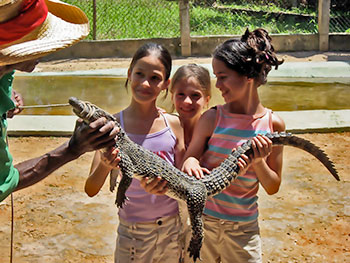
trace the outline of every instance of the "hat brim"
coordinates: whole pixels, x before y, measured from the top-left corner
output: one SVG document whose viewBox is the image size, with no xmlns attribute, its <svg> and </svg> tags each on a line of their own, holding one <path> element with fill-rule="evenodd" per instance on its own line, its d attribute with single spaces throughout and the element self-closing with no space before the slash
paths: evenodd
<svg viewBox="0 0 350 263">
<path fill-rule="evenodd" d="M 0 66 L 19 63 L 24 61 L 36 59 L 47 55 L 51 53 L 70 46 L 76 43 L 87 36 L 89 33 L 89 24 L 88 19 L 83 11 L 76 7 L 57 0 L 45 0 L 49 11 L 45 21 L 42 25 L 20 39 L 5 45 L 0 46 Z"/>
</svg>

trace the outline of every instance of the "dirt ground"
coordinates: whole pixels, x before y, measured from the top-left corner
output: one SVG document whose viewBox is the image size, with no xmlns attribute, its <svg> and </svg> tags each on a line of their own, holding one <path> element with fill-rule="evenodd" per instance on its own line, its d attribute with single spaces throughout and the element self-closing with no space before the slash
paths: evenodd
<svg viewBox="0 0 350 263">
<path fill-rule="evenodd" d="M 276 195 L 268 196 L 261 190 L 259 196 L 261 234 L 263 242 L 264 262 L 350 262 L 350 185 L 349 164 L 350 132 L 345 133 L 301 134 L 300 136 L 310 140 L 322 148 L 334 162 L 341 178 L 340 182 L 336 181 L 314 157 L 300 150 L 296 150 L 290 147 L 285 147 L 283 178 L 281 189 Z M 32 187 L 14 193 L 14 263 L 29 262 L 92 262 L 96 263 L 113 262 L 113 252 L 115 244 L 117 220 L 117 210 L 114 204 L 115 195 L 109 192 L 107 183 L 97 197 L 89 198 L 83 190 L 93 153 L 89 153 L 59 169 L 43 181 Z M 10 138 L 10 146 L 16 162 L 40 155 L 64 142 L 67 138 L 44 137 L 24 137 L 20 138 Z M 11 203 L 8 197 L 4 202 L 0 203 L 0 246 L 1 262 L 9 262 L 10 248 Z"/>
<path fill-rule="evenodd" d="M 102 59 L 77 59 L 61 60 L 46 62 L 42 62 L 38 64 L 35 71 L 39 72 L 46 71 L 64 71 L 87 70 L 103 69 L 120 68 L 128 68 L 131 58 L 109 58 L 105 59 L 101 58 Z M 337 61 L 350 61 L 350 52 L 313 52 L 296 52 L 280 53 L 276 55 L 281 59 L 284 59 L 285 62 L 314 62 Z M 211 63 L 211 57 L 189 57 L 187 58 L 173 58 L 173 65 L 181 65 L 189 63 Z"/>
<path fill-rule="evenodd" d="M 333 161 L 341 179 L 340 183 L 334 179 L 318 160 L 307 153 L 285 146 L 282 184 L 279 193 L 269 197 L 262 189 L 259 193 L 260 221 L 264 262 L 350 262 L 350 173 L 350 164 L 349 160 L 350 132 L 329 133 L 302 134 L 298 136 L 308 139 L 323 149 Z M 87 153 L 76 160 L 63 166 L 43 181 L 29 188 L 14 193 L 14 263 L 30 262 L 81 262 L 92 263 L 113 262 L 113 253 L 115 245 L 117 221 L 117 209 L 114 204 L 115 194 L 109 192 L 107 183 L 95 198 L 89 198 L 84 192 L 84 183 L 89 171 L 92 153 Z M 60 137 L 12 137 L 8 141 L 16 163 L 26 159 L 39 156 L 63 143 L 68 138 Z M 83 60 L 46 62 L 38 65 L 38 71 L 80 70 L 120 67 L 126 67 L 130 59 L 111 59 L 109 60 Z M 11 212 L 11 198 L 0 203 L 0 262 L 10 262 Z M 298 56 L 285 55 L 288 61 L 325 61 L 331 57 L 329 53 Z M 194 62 L 211 63 L 209 58 L 178 59 L 173 64 Z"/>
</svg>

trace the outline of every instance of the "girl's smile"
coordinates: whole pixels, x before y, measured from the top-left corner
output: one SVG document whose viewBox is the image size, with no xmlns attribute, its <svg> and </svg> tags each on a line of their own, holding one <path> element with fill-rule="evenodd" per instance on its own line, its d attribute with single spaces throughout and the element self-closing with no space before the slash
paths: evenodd
<svg viewBox="0 0 350 263">
<path fill-rule="evenodd" d="M 165 70 L 164 66 L 160 63 L 158 58 L 151 55 L 150 56 L 146 56 L 138 60 L 131 72 L 128 72 L 128 77 L 130 81 L 130 86 L 132 91 L 134 95 L 133 98 L 140 101 L 156 100 L 157 97 L 162 90 L 167 88 L 169 81 L 165 81 Z"/>
<path fill-rule="evenodd" d="M 248 85 L 250 81 L 247 77 L 239 74 L 235 71 L 227 67 L 223 61 L 213 58 L 212 63 L 213 71 L 217 79 L 216 83 L 216 87 L 220 90 L 223 97 L 226 103 L 237 101 L 241 101 L 246 95 L 249 90 Z"/>
<path fill-rule="evenodd" d="M 200 85 L 196 79 L 192 77 L 186 78 L 180 80 L 175 84 L 174 89 L 175 91 L 173 95 L 174 99 L 174 105 L 178 112 L 181 117 L 185 118 L 192 118 L 193 116 L 201 114 L 202 109 L 208 104 L 209 97 L 205 97 L 202 90 Z"/>
</svg>

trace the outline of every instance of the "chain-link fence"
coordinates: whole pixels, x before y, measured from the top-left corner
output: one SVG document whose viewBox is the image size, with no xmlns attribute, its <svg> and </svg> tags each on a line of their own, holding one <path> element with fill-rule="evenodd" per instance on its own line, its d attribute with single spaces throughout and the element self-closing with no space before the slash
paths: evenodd
<svg viewBox="0 0 350 263">
<path fill-rule="evenodd" d="M 350 33 L 350 0 L 333 0 L 331 1 L 330 10 L 330 21 L 329 32 L 334 33 L 342 32 L 349 33 Z"/>
<path fill-rule="evenodd" d="M 177 0 L 172 1 L 162 0 L 63 0 L 66 2 L 80 7 L 87 15 L 89 19 L 91 28 L 91 32 L 87 39 L 121 39 L 144 38 L 155 38 L 178 37 L 180 36 L 179 6 Z"/>
<path fill-rule="evenodd" d="M 219 1 L 211 0 L 190 0 L 190 26 L 191 36 L 224 35 L 233 35 L 242 34 L 246 28 L 253 29 L 259 27 L 264 27 L 271 33 L 279 34 L 318 33 L 318 0 L 223 0 Z M 180 37 L 179 0 L 64 0 L 79 7 L 88 15 L 91 26 L 91 32 L 88 39 L 115 39 Z M 345 32 L 350 33 L 350 0 L 331 0 L 330 32 Z"/>
<path fill-rule="evenodd" d="M 210 32 L 213 34 L 242 34 L 245 28 L 254 29 L 260 27 L 267 29 L 271 33 L 313 33 L 317 32 L 317 18 L 316 13 L 317 7 L 313 5 L 309 5 L 301 1 L 295 0 L 223 0 L 221 1 L 207 0 L 202 1 L 196 0 L 192 2 L 191 15 L 191 35 L 202 35 L 211 28 Z"/>
</svg>

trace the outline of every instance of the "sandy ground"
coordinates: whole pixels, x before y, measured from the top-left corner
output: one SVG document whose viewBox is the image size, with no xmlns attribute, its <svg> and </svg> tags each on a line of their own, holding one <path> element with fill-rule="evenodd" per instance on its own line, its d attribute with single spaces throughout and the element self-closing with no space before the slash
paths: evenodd
<svg viewBox="0 0 350 263">
<path fill-rule="evenodd" d="M 304 134 L 299 136 L 309 139 L 322 148 L 334 162 L 341 178 L 340 182 L 336 181 L 314 157 L 300 150 L 286 147 L 284 157 L 283 183 L 277 195 L 267 196 L 262 189 L 259 195 L 261 233 L 263 242 L 264 262 L 350 262 L 350 185 L 349 164 L 350 133 Z M 89 198 L 83 190 L 93 153 L 89 153 L 59 169 L 43 181 L 30 188 L 14 193 L 14 263 L 29 262 L 113 262 L 113 253 L 115 244 L 117 220 L 117 209 L 114 205 L 115 194 L 109 192 L 107 183 L 97 197 Z M 50 138 L 25 137 L 21 138 L 10 138 L 10 146 L 16 162 L 40 155 L 64 142 L 67 138 Z M 9 262 L 10 248 L 11 203 L 8 197 L 0 206 L 0 246 L 1 262 Z"/>
<path fill-rule="evenodd" d="M 43 62 L 39 63 L 36 69 L 37 72 L 46 71 L 64 71 L 87 70 L 101 69 L 122 68 L 128 68 L 131 58 L 109 58 L 107 59 L 80 59 L 60 60 L 49 62 Z M 287 62 L 314 62 L 337 61 L 350 61 L 350 52 L 290 52 L 286 53 L 282 53 L 278 54 L 278 57 L 285 60 Z M 187 58 L 173 58 L 173 65 L 181 65 L 189 63 L 211 63 L 211 57 L 189 57 Z"/>
<path fill-rule="evenodd" d="M 272 196 L 266 195 L 262 189 L 259 194 L 260 218 L 264 262 L 350 262 L 350 183 L 349 164 L 350 132 L 341 133 L 307 134 L 299 135 L 313 142 L 324 150 L 334 162 L 341 178 L 340 182 L 336 181 L 322 165 L 313 156 L 286 146 L 284 156 L 283 179 L 280 191 Z M 29 188 L 14 193 L 14 263 L 29 262 L 92 262 L 96 263 L 113 262 L 113 253 L 115 244 L 117 221 L 117 210 L 114 204 L 115 194 L 109 192 L 107 184 L 95 198 L 89 198 L 83 190 L 93 153 L 88 153 L 59 169 L 43 181 Z M 63 143 L 68 138 L 54 137 L 23 137 L 10 139 L 9 143 L 15 162 L 38 156 Z M 38 71 L 81 70 L 120 67 L 127 67 L 130 59 L 111 59 L 44 62 L 38 65 Z M 0 262 L 9 262 L 11 227 L 11 200 L 8 198 L 0 204 Z M 312 53 L 294 54 L 281 55 L 288 61 L 327 61 L 334 57 L 349 59 L 349 54 Z M 175 59 L 174 64 L 180 64 L 192 62 L 201 63 L 210 63 L 210 58 Z"/>
</svg>

